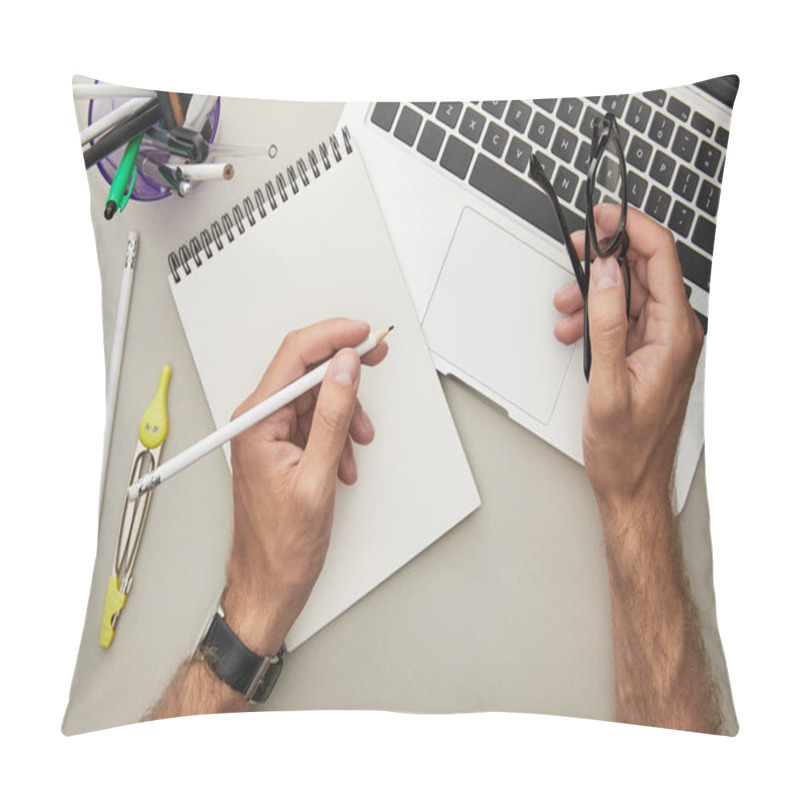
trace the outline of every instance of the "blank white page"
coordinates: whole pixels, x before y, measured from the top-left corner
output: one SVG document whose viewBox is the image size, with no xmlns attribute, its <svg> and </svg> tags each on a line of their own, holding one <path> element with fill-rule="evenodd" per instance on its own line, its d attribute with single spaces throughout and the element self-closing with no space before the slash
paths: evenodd
<svg viewBox="0 0 800 800">
<path fill-rule="evenodd" d="M 360 155 L 355 150 L 326 171 L 303 186 L 266 214 L 233 241 L 175 284 L 169 277 L 176 304 L 216 426 L 226 423 L 239 403 L 252 392 L 287 332 L 327 318 L 341 316 L 367 320 L 376 331 L 393 323 L 387 359 L 376 368 L 363 368 L 359 396 L 377 431 L 372 445 L 356 448 L 359 477 L 355 487 L 338 486 L 331 543 L 325 566 L 306 606 L 287 637 L 287 650 L 299 645 L 455 525 L 479 505 L 478 494 Z"/>
</svg>

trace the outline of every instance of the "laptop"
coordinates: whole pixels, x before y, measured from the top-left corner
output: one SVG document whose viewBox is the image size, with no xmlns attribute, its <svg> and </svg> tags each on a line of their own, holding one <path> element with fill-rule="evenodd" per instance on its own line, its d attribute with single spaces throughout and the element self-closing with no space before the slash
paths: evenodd
<svg viewBox="0 0 800 800">
<path fill-rule="evenodd" d="M 349 103 L 340 118 L 360 148 L 437 369 L 477 390 L 516 422 L 582 464 L 582 417 L 587 388 L 583 372 L 581 343 L 565 347 L 554 338 L 553 327 L 559 316 L 552 303 L 555 292 L 574 278 L 550 202 L 527 174 L 530 154 L 535 152 L 560 198 L 571 230 L 583 230 L 592 118 L 611 112 L 616 115 L 625 148 L 629 203 L 674 232 L 688 298 L 707 333 L 711 259 L 732 107 L 738 88 L 738 77 L 729 76 L 686 87 L 624 95 L 536 100 Z M 683 508 L 703 445 L 703 392 L 705 351 L 703 347 L 679 448 L 675 480 L 677 507 Z"/>
</svg>

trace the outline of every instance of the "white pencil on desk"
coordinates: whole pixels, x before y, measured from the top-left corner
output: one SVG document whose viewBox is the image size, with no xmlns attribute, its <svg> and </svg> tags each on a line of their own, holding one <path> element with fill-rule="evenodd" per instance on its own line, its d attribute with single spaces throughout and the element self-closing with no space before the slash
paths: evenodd
<svg viewBox="0 0 800 800">
<path fill-rule="evenodd" d="M 128 498 L 134 500 L 197 461 L 251 427 L 295 400 L 303 394 L 321 383 L 333 357 L 304 375 L 238 417 L 159 466 L 128 487 Z M 370 335 L 354 349 L 361 358 L 375 348 L 388 334 L 394 328 L 391 326 L 381 331 Z"/>
<path fill-rule="evenodd" d="M 106 398 L 106 426 L 105 430 L 100 484 L 101 502 L 108 462 L 116 405 L 129 310 L 139 244 L 139 234 L 135 231 L 131 231 L 128 238 L 113 339 L 108 371 Z"/>
</svg>

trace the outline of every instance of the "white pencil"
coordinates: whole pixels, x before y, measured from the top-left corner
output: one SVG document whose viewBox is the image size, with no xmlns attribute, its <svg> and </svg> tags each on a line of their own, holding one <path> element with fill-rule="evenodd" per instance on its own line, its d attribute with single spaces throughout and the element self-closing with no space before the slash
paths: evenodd
<svg viewBox="0 0 800 800">
<path fill-rule="evenodd" d="M 114 419 L 124 345 L 138 249 L 139 237 L 137 232 L 131 231 L 128 239 L 113 340 L 109 368 L 106 396 L 106 423 L 100 485 L 101 501 L 107 467 Z"/>
<path fill-rule="evenodd" d="M 251 427 L 290 403 L 322 382 L 332 358 L 325 362 L 243 414 L 167 461 L 129 486 L 128 493 L 129 500 L 134 500 L 197 461 Z M 361 357 L 376 347 L 394 327 L 390 327 L 377 333 L 372 332 L 361 344 L 354 348 L 357 354 Z"/>
<path fill-rule="evenodd" d="M 73 99 L 111 98 L 124 97 L 156 97 L 156 91 L 115 85 L 111 84 L 80 83 L 73 85 Z"/>
<path fill-rule="evenodd" d="M 210 163 L 192 164 L 182 164 L 178 167 L 181 176 L 189 180 L 230 180 L 234 174 L 234 168 L 232 164 L 228 163 Z"/>
<path fill-rule="evenodd" d="M 82 130 L 80 134 L 81 145 L 85 145 L 97 136 L 109 129 L 118 122 L 128 118 L 134 114 L 146 104 L 150 102 L 151 98 L 138 98 L 132 98 L 103 116 L 87 127 Z"/>
</svg>

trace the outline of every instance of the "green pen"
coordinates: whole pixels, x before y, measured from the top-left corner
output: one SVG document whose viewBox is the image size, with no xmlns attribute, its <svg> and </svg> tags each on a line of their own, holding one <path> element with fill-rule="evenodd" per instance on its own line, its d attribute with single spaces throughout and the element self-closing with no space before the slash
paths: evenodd
<svg viewBox="0 0 800 800">
<path fill-rule="evenodd" d="M 124 154 L 118 166 L 111 184 L 104 212 L 105 218 L 109 220 L 113 217 L 117 210 L 122 211 L 126 205 L 132 192 L 137 172 L 135 162 L 144 134 L 140 134 L 131 140 L 126 147 Z"/>
</svg>

